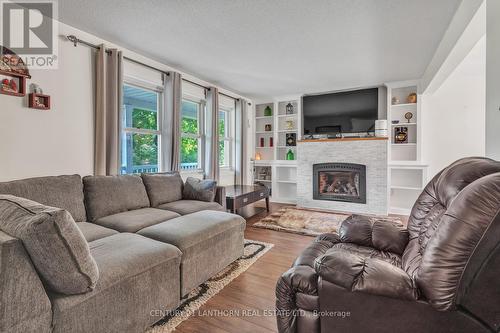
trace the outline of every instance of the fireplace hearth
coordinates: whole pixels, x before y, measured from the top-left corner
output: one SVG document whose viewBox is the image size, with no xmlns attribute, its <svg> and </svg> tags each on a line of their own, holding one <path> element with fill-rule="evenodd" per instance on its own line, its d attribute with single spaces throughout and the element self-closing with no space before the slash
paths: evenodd
<svg viewBox="0 0 500 333">
<path fill-rule="evenodd" d="M 366 204 L 366 165 L 347 163 L 322 163 L 313 165 L 313 200 L 320 200 L 339 201 Z"/>
</svg>

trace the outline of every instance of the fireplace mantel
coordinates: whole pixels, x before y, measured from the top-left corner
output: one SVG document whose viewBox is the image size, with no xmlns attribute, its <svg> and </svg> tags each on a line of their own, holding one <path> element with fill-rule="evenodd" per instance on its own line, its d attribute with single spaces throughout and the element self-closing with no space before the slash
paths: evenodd
<svg viewBox="0 0 500 333">
<path fill-rule="evenodd" d="M 389 139 L 385 137 L 353 137 L 351 138 L 340 138 L 320 139 L 306 139 L 300 140 L 297 142 L 302 143 L 307 143 L 311 142 L 315 143 L 326 142 L 339 142 L 360 141 L 386 141 Z"/>
<path fill-rule="evenodd" d="M 308 140 L 299 142 L 297 146 L 298 153 L 297 168 L 297 205 L 306 208 L 312 208 L 355 213 L 363 213 L 381 215 L 388 215 L 388 168 L 387 157 L 388 147 L 386 139 L 374 138 L 351 138 L 347 139 L 319 140 Z M 313 165 L 323 163 L 352 163 L 366 166 L 366 203 L 347 202 L 318 200 L 314 199 L 313 182 Z"/>
</svg>

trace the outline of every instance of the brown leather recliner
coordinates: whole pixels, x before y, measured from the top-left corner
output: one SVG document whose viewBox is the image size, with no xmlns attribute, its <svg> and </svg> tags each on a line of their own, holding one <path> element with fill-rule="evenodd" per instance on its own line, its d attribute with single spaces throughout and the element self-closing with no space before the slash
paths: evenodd
<svg viewBox="0 0 500 333">
<path fill-rule="evenodd" d="M 450 165 L 433 178 L 419 197 L 412 210 L 407 229 L 398 224 L 372 218 L 353 216 L 342 223 L 338 234 L 325 234 L 317 237 L 296 260 L 291 268 L 281 276 L 276 286 L 278 330 L 282 332 L 499 332 L 500 325 L 500 163 L 486 158 L 464 158 Z"/>
</svg>

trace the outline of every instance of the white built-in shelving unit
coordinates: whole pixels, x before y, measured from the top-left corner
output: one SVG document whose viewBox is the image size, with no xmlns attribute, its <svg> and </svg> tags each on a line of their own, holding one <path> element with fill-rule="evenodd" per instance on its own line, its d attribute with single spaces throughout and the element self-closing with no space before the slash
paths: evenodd
<svg viewBox="0 0 500 333">
<path fill-rule="evenodd" d="M 259 154 L 260 160 L 254 160 L 253 175 L 254 182 L 260 182 L 272 189 L 271 192 L 271 200 L 275 202 L 290 203 L 296 203 L 297 179 L 297 169 L 296 165 L 297 155 L 296 142 L 300 139 L 301 113 L 300 96 L 295 97 L 280 99 L 270 102 L 256 104 L 255 109 L 254 129 L 255 137 L 255 147 L 254 158 Z M 287 134 L 295 134 L 295 145 L 291 146 L 287 144 Z M 294 160 L 287 160 L 286 157 L 289 150 L 292 150 L 294 154 Z M 272 116 L 265 116 L 265 109 L 269 106 L 272 110 Z M 287 113 L 287 105 L 292 104 L 293 113 Z M 271 125 L 271 131 L 266 131 L 266 125 Z M 264 146 L 260 145 L 262 137 L 264 140 Z M 261 179 L 263 175 L 266 175 L 266 179 Z"/>
<path fill-rule="evenodd" d="M 420 96 L 418 93 L 418 85 L 417 81 L 386 83 L 388 96 L 387 99 L 388 104 L 387 111 L 389 143 L 388 151 L 389 189 L 389 213 L 408 215 L 412 207 L 427 181 L 427 166 L 421 162 L 421 113 Z M 396 131 L 397 127 L 406 127 L 408 135 L 408 141 L 405 143 L 397 143 L 395 139 Z M 417 99 L 416 103 L 409 103 L 407 99 L 411 93 L 417 93 Z M 413 116 L 409 120 L 404 117 L 408 112 Z"/>
</svg>

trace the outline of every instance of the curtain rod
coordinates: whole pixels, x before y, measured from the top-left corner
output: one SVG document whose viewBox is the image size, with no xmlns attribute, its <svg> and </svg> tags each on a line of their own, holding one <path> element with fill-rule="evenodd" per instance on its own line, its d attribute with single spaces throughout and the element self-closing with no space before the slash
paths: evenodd
<svg viewBox="0 0 500 333">
<path fill-rule="evenodd" d="M 100 46 L 88 42 L 80 39 L 73 35 L 67 35 L 66 37 L 76 48 L 80 43 L 94 49 L 99 50 Z M 171 74 L 168 72 L 152 66 L 131 58 L 124 56 L 122 57 L 126 60 L 145 67 L 159 72 L 167 75 L 168 76 Z M 182 80 L 202 88 L 208 90 L 211 88 L 184 78 Z M 219 94 L 238 101 L 240 99 L 229 95 L 219 92 Z M 105 51 L 108 53 L 111 51 L 107 50 Z"/>
</svg>

